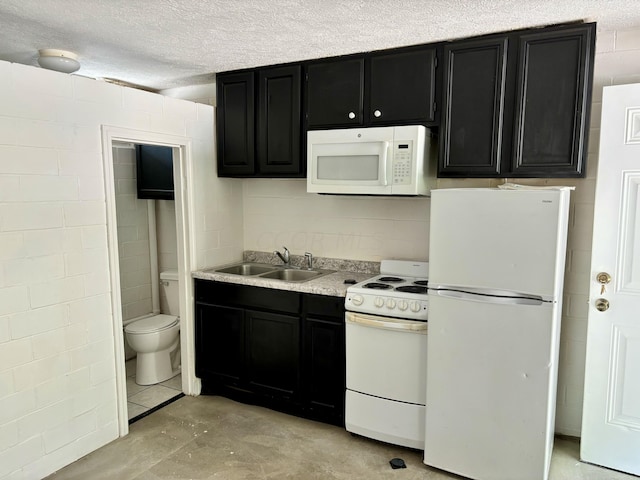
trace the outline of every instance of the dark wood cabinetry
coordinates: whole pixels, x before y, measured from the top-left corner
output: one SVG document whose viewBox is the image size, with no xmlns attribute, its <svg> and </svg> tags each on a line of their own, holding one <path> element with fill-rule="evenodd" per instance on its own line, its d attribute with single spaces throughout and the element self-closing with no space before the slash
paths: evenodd
<svg viewBox="0 0 640 480">
<path fill-rule="evenodd" d="M 142 199 L 174 200 L 173 157 L 173 151 L 171 147 L 154 145 L 135 145 L 136 157 L 136 168 L 137 198 Z"/>
<path fill-rule="evenodd" d="M 219 74 L 217 78 L 217 101 L 218 175 L 237 177 L 292 177 L 304 175 L 304 165 L 301 148 L 301 69 L 300 64 L 249 71 Z"/>
<path fill-rule="evenodd" d="M 218 176 L 236 176 L 251 175 L 255 173 L 255 153 L 254 76 L 253 72 L 219 74 L 216 79 L 217 101 L 216 119 L 218 172 Z"/>
<path fill-rule="evenodd" d="M 259 404 L 294 414 L 338 425 L 344 425 L 345 364 L 344 341 L 344 298 L 331 297 L 202 280 L 195 280 L 195 307 L 196 375 L 201 378 L 203 393 L 221 394 L 241 401 Z"/>
<path fill-rule="evenodd" d="M 306 112 L 308 129 L 406 124 L 434 125 L 436 121 L 436 70 L 437 62 L 435 45 L 421 48 L 399 49 L 391 53 L 379 53 L 339 59 L 328 59 L 308 64 L 306 68 Z"/>
<path fill-rule="evenodd" d="M 541 176 L 550 172 L 559 177 L 584 175 L 591 99 L 591 88 L 595 35 L 595 23 L 585 26 L 565 29 L 558 31 L 541 31 L 520 35 L 518 39 L 518 67 L 516 84 L 513 156 L 510 170 L 514 176 Z"/>
<path fill-rule="evenodd" d="M 316 295 L 304 295 L 303 351 L 302 372 L 304 379 L 303 399 L 307 410 L 308 416 L 340 425 L 344 425 L 344 406 L 346 386 L 345 375 L 345 368 L 346 362 L 345 349 L 344 301 L 343 297 L 331 297 Z"/>
<path fill-rule="evenodd" d="M 440 132 L 439 177 L 579 177 L 584 176 L 595 37 L 595 23 L 517 32 L 455 42 L 445 45 L 443 54 L 444 86 L 442 122 Z"/>
</svg>

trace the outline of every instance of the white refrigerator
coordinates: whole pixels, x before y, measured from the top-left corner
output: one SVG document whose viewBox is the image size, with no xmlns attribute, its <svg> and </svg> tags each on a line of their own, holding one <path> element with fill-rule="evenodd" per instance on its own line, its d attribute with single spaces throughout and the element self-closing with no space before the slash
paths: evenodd
<svg viewBox="0 0 640 480">
<path fill-rule="evenodd" d="M 429 293 L 426 416 L 424 458 L 425 464 L 474 479 L 547 480 L 553 444 L 559 343 L 570 187 L 537 189 L 515 186 L 511 189 L 445 189 L 432 191 L 429 256 L 430 266 Z"/>
</svg>

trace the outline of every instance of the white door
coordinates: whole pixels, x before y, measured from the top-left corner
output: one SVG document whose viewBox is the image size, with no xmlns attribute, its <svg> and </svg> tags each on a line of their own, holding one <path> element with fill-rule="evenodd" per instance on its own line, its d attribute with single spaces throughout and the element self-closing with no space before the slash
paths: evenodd
<svg viewBox="0 0 640 480">
<path fill-rule="evenodd" d="M 595 202 L 593 243 L 591 269 L 583 421 L 582 425 L 581 456 L 584 461 L 640 475 L 640 84 L 604 88 L 600 150 Z M 602 285 L 598 280 L 600 273 L 611 276 L 610 283 Z M 601 275 L 601 279 L 606 282 L 607 275 Z"/>
</svg>

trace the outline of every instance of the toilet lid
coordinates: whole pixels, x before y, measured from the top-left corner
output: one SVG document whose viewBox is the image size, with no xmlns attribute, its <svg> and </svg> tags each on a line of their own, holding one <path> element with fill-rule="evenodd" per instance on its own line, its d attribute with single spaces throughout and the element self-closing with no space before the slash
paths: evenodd
<svg viewBox="0 0 640 480">
<path fill-rule="evenodd" d="M 125 332 L 130 333 L 148 333 L 160 331 L 174 326 L 179 323 L 178 317 L 172 315 L 160 314 L 135 321 L 125 327 Z"/>
</svg>

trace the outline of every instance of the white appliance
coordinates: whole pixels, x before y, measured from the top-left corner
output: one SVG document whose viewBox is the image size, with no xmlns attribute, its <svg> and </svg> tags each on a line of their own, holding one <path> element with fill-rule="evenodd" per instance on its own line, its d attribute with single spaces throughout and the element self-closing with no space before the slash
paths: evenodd
<svg viewBox="0 0 640 480">
<path fill-rule="evenodd" d="M 381 275 L 348 288 L 345 300 L 346 314 L 346 375 L 345 424 L 348 431 L 371 438 L 408 447 L 422 449 L 424 444 L 427 350 L 427 287 L 428 263 L 407 261 L 383 260 L 381 264 Z"/>
<path fill-rule="evenodd" d="M 547 479 L 553 444 L 560 325 L 570 187 L 549 189 L 449 189 L 433 191 L 431 202 L 430 238 L 429 329 L 427 364 L 427 406 L 425 430 L 424 463 L 473 479 Z"/>
<path fill-rule="evenodd" d="M 409 196 L 428 195 L 435 179 L 437 156 L 436 144 L 430 131 L 419 125 L 405 126 L 311 131 L 307 132 L 307 191 L 314 193 L 374 195 L 405 195 Z"/>
</svg>

